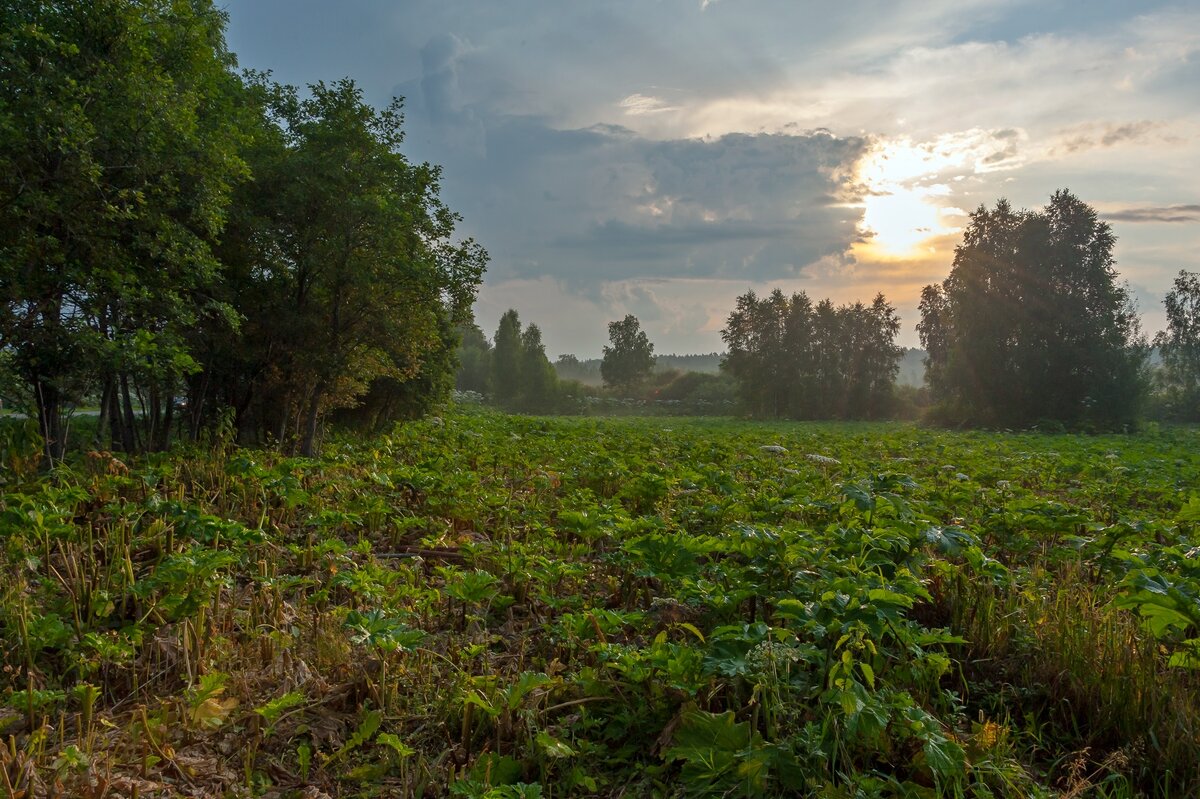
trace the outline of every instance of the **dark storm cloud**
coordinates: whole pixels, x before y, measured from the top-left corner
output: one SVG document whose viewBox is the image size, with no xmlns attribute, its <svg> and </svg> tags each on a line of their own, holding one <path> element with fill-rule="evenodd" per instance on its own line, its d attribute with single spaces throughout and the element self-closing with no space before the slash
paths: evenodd
<svg viewBox="0 0 1200 799">
<path fill-rule="evenodd" d="M 862 138 L 837 136 L 825 130 L 772 134 L 730 134 L 716 138 L 652 140 L 614 123 L 565 130 L 538 116 L 496 113 L 483 104 L 464 103 L 459 83 L 462 61 L 471 59 L 470 47 L 454 36 L 432 38 L 422 50 L 422 76 L 396 89 L 407 96 L 409 140 L 418 157 L 445 164 L 444 191 L 452 206 L 463 213 L 465 230 L 486 244 L 492 255 L 490 280 L 551 277 L 590 294 L 609 281 L 643 277 L 734 277 L 759 280 L 798 275 L 805 265 L 845 250 L 855 238 L 859 214 L 833 200 L 846 194 L 846 177 L 868 144 Z"/>
<path fill-rule="evenodd" d="M 634 277 L 741 277 L 756 280 L 799 273 L 802 267 L 827 255 L 844 251 L 854 239 L 858 213 L 829 202 L 842 189 L 840 177 L 863 151 L 864 141 L 823 134 L 771 135 L 732 135 L 710 140 L 650 141 L 620 129 L 555 130 L 533 119 L 507 119 L 487 128 L 484 154 L 472 170 L 472 187 L 459 193 L 452 176 L 447 175 L 447 191 L 495 253 L 492 274 L 500 278 L 553 276 L 578 287 Z"/>
</svg>

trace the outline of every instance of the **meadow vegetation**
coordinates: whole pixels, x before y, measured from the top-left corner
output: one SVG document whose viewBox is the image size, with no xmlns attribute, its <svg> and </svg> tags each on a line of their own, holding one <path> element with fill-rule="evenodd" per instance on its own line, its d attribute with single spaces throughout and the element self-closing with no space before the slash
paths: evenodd
<svg viewBox="0 0 1200 799">
<path fill-rule="evenodd" d="M 233 447 L 230 428 L 186 449 L 131 458 L 90 451 L 40 474 L 41 441 L 18 422 L 3 426 L 3 585 L 0 589 L 0 644 L 3 648 L 0 785 L 16 796 L 785 796 L 866 797 L 1190 796 L 1200 789 L 1200 432 L 1184 428 L 1095 437 L 936 431 L 891 423 L 761 423 L 692 419 L 547 419 L 462 410 L 397 427 L 386 436 L 336 439 L 315 459 Z"/>
<path fill-rule="evenodd" d="M 666 357 L 657 366 L 708 367 L 710 374 L 655 371 L 654 347 L 634 315 L 611 323 L 605 357 L 594 369 L 563 355 L 561 373 L 604 378 L 601 394 L 558 375 L 537 327 L 509 309 L 489 342 L 470 314 L 488 257 L 440 197 L 441 168 L 404 156 L 401 100 L 376 109 L 350 78 L 299 89 L 238 68 L 224 41 L 225 15 L 211 0 L 14 1 L 0 4 L 0 393 L 8 415 L 0 422 L 0 789 L 9 797 L 585 797 L 1116 797 L 1200 795 L 1200 432 L 1179 426 L 1116 436 L 1068 437 L 1048 430 L 1135 430 L 1148 392 L 1162 419 L 1194 421 L 1200 411 L 1200 280 L 1182 271 L 1166 301 L 1168 328 L 1155 338 L 1158 372 L 1113 258 L 1114 233 L 1091 206 L 1060 190 L 1042 211 L 975 210 L 945 282 L 926 287 L 920 308 L 927 388 L 898 390 L 900 318 L 885 297 L 843 305 L 780 292 L 739 297 L 723 332 L 724 356 Z M 773 421 L 507 416 L 482 404 L 517 413 L 743 413 Z M 919 415 L 945 422 L 1041 432 L 955 432 L 857 420 Z"/>
</svg>

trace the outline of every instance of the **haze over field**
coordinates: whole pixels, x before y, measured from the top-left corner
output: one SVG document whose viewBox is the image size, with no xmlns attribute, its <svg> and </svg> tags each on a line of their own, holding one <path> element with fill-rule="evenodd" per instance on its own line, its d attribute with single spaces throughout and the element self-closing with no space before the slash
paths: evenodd
<svg viewBox="0 0 1200 799">
<path fill-rule="evenodd" d="M 541 324 L 549 352 L 596 356 L 606 321 L 635 313 L 661 353 L 721 350 L 720 331 L 738 293 L 778 286 L 844 302 L 885 292 L 904 318 L 900 344 L 916 346 L 916 306 L 921 286 L 944 279 L 968 211 L 1005 196 L 1017 207 L 1039 207 L 1055 188 L 1068 187 L 1115 226 L 1118 268 L 1136 293 L 1149 333 L 1163 326 L 1161 299 L 1179 268 L 1193 268 L 1200 243 L 1200 201 L 1194 177 L 1200 170 L 1200 9 L 1189 3 L 880 2 L 847 4 L 682 0 L 593 4 L 466 1 L 392 3 L 373 0 L 344 5 L 311 0 L 229 0 L 228 42 L 244 67 L 272 69 L 277 80 L 300 84 L 352 74 L 376 106 L 399 94 L 406 99 L 407 153 L 444 165 L 444 197 L 493 256 L 475 313 L 489 332 L 509 306 Z"/>
</svg>

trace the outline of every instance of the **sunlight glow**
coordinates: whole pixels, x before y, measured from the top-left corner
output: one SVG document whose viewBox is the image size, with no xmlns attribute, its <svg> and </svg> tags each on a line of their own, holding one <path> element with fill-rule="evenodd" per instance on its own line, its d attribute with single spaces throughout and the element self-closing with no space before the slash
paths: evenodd
<svg viewBox="0 0 1200 799">
<path fill-rule="evenodd" d="M 866 198 L 861 228 L 863 233 L 869 235 L 876 246 L 887 255 L 902 256 L 911 253 L 926 239 L 945 231 L 938 210 L 927 202 L 920 190 L 896 187 L 889 194 L 875 194 Z"/>
<path fill-rule="evenodd" d="M 922 181 L 931 180 L 945 170 L 960 166 L 966 154 L 953 148 L 928 144 L 916 145 L 905 139 L 878 144 L 859 164 L 856 177 L 866 191 L 860 231 L 868 240 L 861 247 L 876 257 L 902 258 L 915 255 L 923 243 L 932 238 L 954 232 L 956 228 L 946 223 L 939 207 L 932 202 L 932 198 L 949 194 L 949 189 L 943 184 L 922 185 Z"/>
</svg>

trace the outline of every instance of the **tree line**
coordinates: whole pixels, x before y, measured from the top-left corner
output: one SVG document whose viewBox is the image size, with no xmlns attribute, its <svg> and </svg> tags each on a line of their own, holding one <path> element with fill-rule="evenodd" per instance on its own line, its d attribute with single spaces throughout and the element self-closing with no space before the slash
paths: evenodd
<svg viewBox="0 0 1200 799">
<path fill-rule="evenodd" d="M 527 413 L 571 413 L 578 398 L 574 390 L 577 384 L 560 381 L 545 351 L 540 328 L 532 322 L 522 327 L 518 311 L 510 309 L 502 315 L 493 340 L 489 341 L 472 318 L 460 326 L 459 366 L 456 378 L 456 389 L 488 397 L 494 404 L 508 411 Z"/>
<path fill-rule="evenodd" d="M 1044 209 L 1017 211 L 1001 199 L 992 210 L 982 206 L 973 213 L 946 280 L 923 289 L 917 330 L 925 347 L 923 390 L 895 385 L 901 363 L 913 359 L 895 342 L 902 325 L 895 309 L 881 293 L 870 303 L 814 302 L 804 291 L 787 296 L 778 288 L 762 298 L 751 291 L 739 297 L 721 334 L 728 350 L 721 363 L 722 377 L 673 375 L 649 381 L 655 362 L 653 346 L 634 315 L 609 323 L 609 342 L 598 368 L 610 395 L 648 400 L 705 398 L 705 411 L 728 412 L 727 404 L 707 401 L 729 389 L 713 383 L 733 381 L 742 412 L 759 418 L 852 419 L 911 418 L 916 402 L 926 407 L 926 418 L 934 423 L 996 427 L 1046 426 L 1079 429 L 1121 429 L 1137 423 L 1149 398 L 1157 418 L 1200 421 L 1200 275 L 1181 271 L 1164 302 L 1169 325 L 1150 342 L 1141 332 L 1130 289 L 1118 282 L 1113 253 L 1115 235 L 1090 206 L 1064 190 L 1055 193 Z M 576 412 L 587 389 L 577 381 L 555 379 L 535 324 L 521 330 L 515 310 L 502 317 L 494 350 L 477 326 L 464 331 L 458 387 L 490 395 L 503 408 L 528 412 Z M 581 361 L 565 354 L 556 362 L 563 374 L 580 374 Z M 1162 362 L 1156 370 L 1149 361 L 1152 345 Z"/>
<path fill-rule="evenodd" d="M 530 413 L 569 413 L 579 411 L 584 388 L 581 381 L 561 378 L 546 354 L 540 328 L 532 322 L 522 328 L 518 311 L 509 308 L 502 316 L 492 341 L 488 340 L 472 318 L 460 326 L 459 366 L 456 378 L 456 389 L 484 395 L 498 406 L 511 411 Z M 600 369 L 605 385 L 620 391 L 632 391 L 648 377 L 654 365 L 653 347 L 635 316 L 627 315 L 624 320 L 609 323 L 610 345 L 605 347 Z M 574 356 L 564 354 L 558 361 L 579 364 Z"/>
<path fill-rule="evenodd" d="M 469 310 L 488 258 L 481 246 L 453 238 L 458 217 L 439 199 L 439 168 L 405 159 L 400 102 L 375 110 L 350 79 L 312 85 L 303 93 L 261 74 L 239 73 L 224 40 L 225 16 L 208 0 L 102 0 L 56 3 L 21 0 L 0 6 L 0 363 L 36 417 L 51 461 L 64 454 L 67 414 L 86 397 L 99 399 L 98 443 L 126 450 L 162 450 L 180 428 L 194 436 L 221 424 L 244 438 L 311 455 L 323 422 L 335 413 L 364 426 L 419 412 L 452 386 L 457 324 Z"/>
<path fill-rule="evenodd" d="M 753 415 L 768 418 L 819 419 L 868 419 L 885 417 L 891 413 L 894 384 L 903 350 L 894 343 L 901 324 L 895 310 L 880 293 L 870 304 L 858 302 L 836 306 L 828 298 L 815 303 L 804 291 L 788 297 L 778 288 L 762 299 L 751 291 L 739 297 L 721 335 L 729 350 L 722 367 L 736 380 L 745 409 Z"/>
<path fill-rule="evenodd" d="M 1150 367 L 1151 343 L 1141 331 L 1130 288 L 1118 281 L 1113 250 L 1116 235 L 1091 206 L 1062 189 L 1041 210 L 1015 210 L 1005 199 L 972 213 L 946 281 L 923 288 L 917 329 L 926 352 L 925 381 L 931 408 L 928 419 L 943 424 L 1021 428 L 1045 424 L 1072 429 L 1121 430 L 1139 422 L 1149 398 L 1156 402 L 1158 416 L 1181 421 L 1200 421 L 1200 275 L 1181 270 L 1164 302 L 1169 325 L 1152 340 L 1162 362 L 1157 370 Z M 888 417 L 894 410 L 894 382 L 904 351 L 894 344 L 901 322 L 882 294 L 869 305 L 860 302 L 836 307 L 828 299 L 815 303 L 803 292 L 787 297 L 777 289 L 762 299 L 751 292 L 739 297 L 722 333 L 729 350 L 722 367 L 736 380 L 745 412 L 764 418 L 823 419 L 867 419 Z"/>
</svg>

